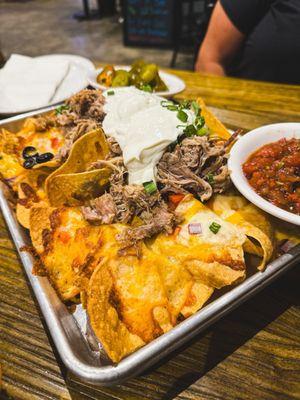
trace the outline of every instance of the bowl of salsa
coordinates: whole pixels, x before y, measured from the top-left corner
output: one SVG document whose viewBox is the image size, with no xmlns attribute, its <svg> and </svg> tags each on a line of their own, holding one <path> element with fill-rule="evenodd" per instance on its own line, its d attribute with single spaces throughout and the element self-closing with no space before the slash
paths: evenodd
<svg viewBox="0 0 300 400">
<path fill-rule="evenodd" d="M 281 219 L 300 226 L 300 123 L 281 123 L 260 127 L 248 133 L 237 141 L 231 150 L 228 164 L 232 181 L 239 191 L 250 201 L 263 210 Z"/>
</svg>

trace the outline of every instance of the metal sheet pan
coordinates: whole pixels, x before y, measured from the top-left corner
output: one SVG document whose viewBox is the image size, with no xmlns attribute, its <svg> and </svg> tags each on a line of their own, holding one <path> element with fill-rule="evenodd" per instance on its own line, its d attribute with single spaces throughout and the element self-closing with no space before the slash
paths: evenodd
<svg viewBox="0 0 300 400">
<path fill-rule="evenodd" d="M 29 254 L 20 250 L 24 245 L 29 243 L 28 233 L 18 224 L 14 213 L 5 197 L 3 187 L 0 187 L 0 206 L 8 227 L 33 290 L 45 319 L 53 340 L 63 362 L 73 373 L 86 382 L 102 385 L 110 385 L 117 384 L 140 373 L 163 358 L 170 353 L 189 341 L 190 339 L 272 282 L 298 262 L 300 263 L 300 245 L 293 248 L 288 252 L 268 265 L 264 272 L 257 272 L 250 276 L 242 283 L 216 298 L 195 314 L 175 327 L 170 331 L 124 359 L 119 364 L 113 364 L 106 358 L 90 330 L 85 311 L 79 305 L 73 313 L 61 302 L 46 278 L 32 275 L 33 259 Z M 0 127 L 17 131 L 25 118 L 36 113 L 28 113 L 0 121 Z"/>
</svg>

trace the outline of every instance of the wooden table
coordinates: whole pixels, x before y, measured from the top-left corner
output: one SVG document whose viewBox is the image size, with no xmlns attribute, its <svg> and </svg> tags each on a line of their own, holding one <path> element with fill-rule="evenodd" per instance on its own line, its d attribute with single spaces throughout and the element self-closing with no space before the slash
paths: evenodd
<svg viewBox="0 0 300 400">
<path fill-rule="evenodd" d="M 96 387 L 80 382 L 65 369 L 58 356 L 28 284 L 14 247 L 2 218 L 0 224 L 0 360 L 2 367 L 2 390 L 0 398 L 33 399 L 121 399 L 125 400 L 158 399 L 164 400 L 175 399 L 227 400 L 248 399 L 263 400 L 300 399 L 300 320 L 299 297 L 300 270 L 296 267 L 272 285 L 198 336 L 195 340 L 159 365 L 135 379 L 116 387 Z M 300 107 L 300 87 L 260 83 L 227 78 L 205 76 L 189 72 L 175 72 L 186 81 L 187 89 L 176 98 L 202 96 L 226 124 L 233 127 L 254 128 L 262 124 L 283 121 L 299 121 Z"/>
</svg>

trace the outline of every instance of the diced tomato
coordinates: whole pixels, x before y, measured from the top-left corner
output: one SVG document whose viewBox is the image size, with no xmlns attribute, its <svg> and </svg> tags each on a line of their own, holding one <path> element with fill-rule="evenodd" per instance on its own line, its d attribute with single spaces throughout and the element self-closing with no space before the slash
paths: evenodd
<svg viewBox="0 0 300 400">
<path fill-rule="evenodd" d="M 53 149 L 57 149 L 60 143 L 60 142 L 59 138 L 55 137 L 53 138 L 51 138 L 51 146 Z"/>
<path fill-rule="evenodd" d="M 177 206 L 183 199 L 186 196 L 183 194 L 173 194 L 169 195 L 169 200 L 172 204 Z"/>
</svg>

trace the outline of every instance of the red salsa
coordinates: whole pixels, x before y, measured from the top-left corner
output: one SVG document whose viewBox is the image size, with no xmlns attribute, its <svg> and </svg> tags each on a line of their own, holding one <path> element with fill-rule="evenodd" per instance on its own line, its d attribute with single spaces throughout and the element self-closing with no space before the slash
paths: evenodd
<svg viewBox="0 0 300 400">
<path fill-rule="evenodd" d="M 300 215 L 300 139 L 292 138 L 294 139 L 282 139 L 276 142 L 265 145 L 251 155 L 243 165 L 243 171 L 250 184 L 258 194 L 273 204 L 287 211 Z"/>
</svg>

